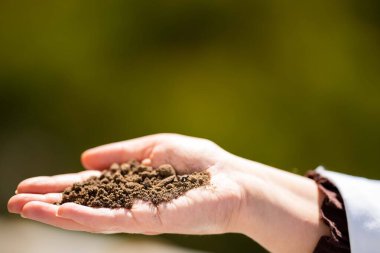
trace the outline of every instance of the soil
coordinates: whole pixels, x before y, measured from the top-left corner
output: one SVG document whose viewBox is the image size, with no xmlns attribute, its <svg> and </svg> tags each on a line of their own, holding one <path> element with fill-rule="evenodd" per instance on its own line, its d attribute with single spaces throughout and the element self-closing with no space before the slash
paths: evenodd
<svg viewBox="0 0 380 253">
<path fill-rule="evenodd" d="M 156 206 L 163 202 L 167 202 L 180 196 L 190 189 L 208 185 L 210 181 L 210 176 L 208 172 L 196 172 L 191 174 L 177 175 L 176 170 L 169 164 L 165 164 L 155 168 L 143 165 L 136 161 L 129 161 L 131 162 L 120 164 L 113 164 L 109 170 L 105 170 L 99 177 L 92 177 L 83 182 L 75 183 L 64 191 L 62 200 L 60 204 L 71 202 L 91 207 L 122 208 L 131 209 L 135 200 L 142 200 L 150 202 Z"/>
</svg>

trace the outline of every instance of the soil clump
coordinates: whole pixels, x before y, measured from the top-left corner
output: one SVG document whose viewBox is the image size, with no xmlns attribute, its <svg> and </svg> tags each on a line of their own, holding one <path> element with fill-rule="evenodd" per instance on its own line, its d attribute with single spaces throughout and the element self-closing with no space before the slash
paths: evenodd
<svg viewBox="0 0 380 253">
<path fill-rule="evenodd" d="M 189 174 L 177 175 L 175 168 L 169 164 L 164 164 L 156 168 L 149 166 L 143 165 L 136 161 L 129 162 L 120 164 L 113 163 L 109 170 L 104 170 L 99 177 L 92 177 L 82 182 L 74 184 L 63 192 L 63 196 L 62 200 L 59 204 L 71 202 L 91 207 L 122 208 L 131 209 L 135 200 L 142 200 L 150 202 L 156 206 L 163 202 L 167 202 L 180 196 L 192 189 L 210 184 L 210 176 L 208 172 L 196 172 Z"/>
</svg>

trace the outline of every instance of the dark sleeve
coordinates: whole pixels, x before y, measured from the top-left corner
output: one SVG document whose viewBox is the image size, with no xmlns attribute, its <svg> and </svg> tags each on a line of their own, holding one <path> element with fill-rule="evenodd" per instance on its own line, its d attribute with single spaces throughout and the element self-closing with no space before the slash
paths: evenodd
<svg viewBox="0 0 380 253">
<path fill-rule="evenodd" d="M 314 171 L 309 171 L 306 176 L 314 180 L 317 184 L 319 188 L 326 196 L 322 203 L 321 210 L 321 216 L 324 222 L 330 229 L 330 236 L 322 236 L 319 241 L 313 253 L 350 253 L 350 246 L 347 222 L 346 214 L 344 205 L 343 200 L 338 190 L 334 185 L 334 184 Z"/>
</svg>

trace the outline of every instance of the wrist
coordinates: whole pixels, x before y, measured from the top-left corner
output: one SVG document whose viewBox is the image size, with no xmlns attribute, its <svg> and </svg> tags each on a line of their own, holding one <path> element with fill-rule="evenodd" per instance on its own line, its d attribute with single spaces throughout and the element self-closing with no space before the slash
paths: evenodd
<svg viewBox="0 0 380 253">
<path fill-rule="evenodd" d="M 258 163 L 237 157 L 236 156 L 234 164 L 239 165 L 237 182 L 241 186 L 242 198 L 235 224 L 231 232 L 235 232 L 244 234 L 253 239 L 272 252 L 311 252 L 314 248 L 321 235 L 327 234 L 329 229 L 321 222 L 319 210 L 323 198 L 316 185 L 312 180 Z"/>
</svg>

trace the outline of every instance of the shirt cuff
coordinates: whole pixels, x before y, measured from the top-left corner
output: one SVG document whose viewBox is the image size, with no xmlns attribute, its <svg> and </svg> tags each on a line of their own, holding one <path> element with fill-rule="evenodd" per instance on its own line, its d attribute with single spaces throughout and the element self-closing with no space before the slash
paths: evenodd
<svg viewBox="0 0 380 253">
<path fill-rule="evenodd" d="M 322 176 L 315 171 L 310 171 L 305 175 L 316 182 L 320 191 L 324 193 L 326 197 L 323 201 L 321 208 L 321 217 L 324 223 L 329 227 L 330 231 L 330 236 L 322 236 L 316 246 L 314 253 L 347 253 L 351 252 L 350 246 L 346 213 L 343 200 L 339 191 L 335 185 L 328 179 Z"/>
</svg>

